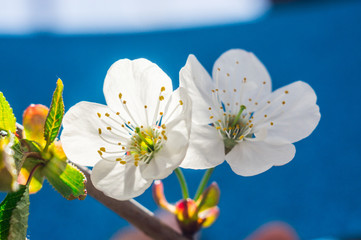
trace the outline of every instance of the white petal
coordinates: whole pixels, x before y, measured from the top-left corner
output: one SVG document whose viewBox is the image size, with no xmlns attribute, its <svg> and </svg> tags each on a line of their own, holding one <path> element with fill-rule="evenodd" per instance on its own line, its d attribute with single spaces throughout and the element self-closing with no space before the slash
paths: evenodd
<svg viewBox="0 0 361 240">
<path fill-rule="evenodd" d="M 287 163 L 292 160 L 295 154 L 295 148 L 293 144 L 277 145 L 272 145 L 262 141 L 251 142 L 247 141 L 243 141 L 235 146 L 226 156 L 226 160 L 229 164 L 234 172 L 239 175 L 244 176 L 251 176 L 259 174 L 266 171 L 273 166 L 278 166 L 283 165 Z"/>
<path fill-rule="evenodd" d="M 101 113 L 104 117 L 104 113 L 110 112 L 110 109 L 106 106 L 94 103 L 86 102 L 81 102 L 69 109 L 69 110 L 65 115 L 63 121 L 63 130 L 61 136 L 62 145 L 65 153 L 70 160 L 78 164 L 88 166 L 93 166 L 100 158 L 98 151 L 102 146 L 108 150 L 115 150 L 120 147 L 115 144 L 110 144 L 102 140 L 99 135 L 98 129 L 101 128 L 104 136 L 110 141 L 116 143 L 121 141 L 115 136 L 106 131 L 106 126 L 102 120 L 98 117 L 97 113 Z"/>
<path fill-rule="evenodd" d="M 123 106 L 122 101 L 126 101 L 126 105 L 134 120 L 130 119 L 125 119 L 132 122 L 136 121 L 137 125 L 146 124 L 148 117 L 148 125 L 152 122 L 154 114 L 158 114 L 160 112 L 156 112 L 156 106 L 158 102 L 162 87 L 166 89 L 162 94 L 166 100 L 172 92 L 173 90 L 171 79 L 155 64 L 145 59 L 137 59 L 133 61 L 125 59 L 115 62 L 109 69 L 104 82 L 104 93 L 107 104 L 114 112 L 119 112 L 123 115 L 127 116 L 126 111 Z M 123 94 L 121 100 L 119 98 L 119 94 Z M 145 109 L 145 104 L 147 107 L 147 115 Z"/>
<path fill-rule="evenodd" d="M 190 141 L 186 156 L 184 160 L 181 165 L 182 168 L 201 169 L 205 169 L 214 167 L 220 164 L 224 161 L 225 156 L 223 139 L 222 138 L 214 127 L 207 125 L 199 125 L 194 123 L 192 124 Z"/>
<path fill-rule="evenodd" d="M 167 140 L 161 150 L 155 154 L 154 158 L 147 164 L 140 165 L 143 178 L 162 179 L 171 174 L 175 168 L 179 167 L 185 156 L 189 142 L 191 121 L 191 102 L 184 89 L 179 88 L 171 95 L 170 102 L 168 105 L 168 111 L 173 111 L 174 108 L 178 109 L 168 119 L 167 116 L 168 112 L 165 113 L 164 123 L 166 127 L 165 131 L 166 131 Z M 182 99 L 183 105 L 179 105 L 179 99 Z"/>
<path fill-rule="evenodd" d="M 254 114 L 255 122 L 263 118 L 262 124 L 255 124 L 256 128 L 268 127 L 268 135 L 266 141 L 271 142 L 289 142 L 291 143 L 296 142 L 310 135 L 317 125 L 320 119 L 320 115 L 319 108 L 316 103 L 317 98 L 313 89 L 305 82 L 298 81 L 279 89 L 271 94 L 269 98 L 264 100 L 270 100 L 271 102 L 270 106 Z M 265 120 L 264 115 L 268 115 Z"/>
<path fill-rule="evenodd" d="M 106 195 L 115 199 L 120 200 L 127 200 L 133 198 L 142 194 L 152 183 L 153 179 L 144 179 L 141 174 L 139 167 L 136 167 L 132 164 L 127 164 L 123 165 L 117 162 L 112 162 L 101 160 L 94 167 L 92 171 L 91 178 L 93 184 L 97 189 L 101 191 Z"/>
<path fill-rule="evenodd" d="M 168 124 L 173 124 L 173 122 L 176 122 L 182 119 L 186 119 L 188 124 L 187 129 L 190 129 L 190 127 L 192 119 L 192 102 L 187 92 L 184 88 L 180 87 L 174 91 L 169 98 L 164 108 L 164 114 L 162 120 L 163 123 Z"/>
<path fill-rule="evenodd" d="M 206 124 L 210 123 L 209 118 L 211 115 L 208 109 L 211 107 L 213 108 L 212 95 L 212 89 L 214 89 L 214 84 L 211 78 L 207 72 L 199 62 L 194 55 L 189 55 L 186 65 L 180 70 L 180 86 L 186 89 L 189 95 L 192 100 L 193 108 L 192 112 L 193 122 L 201 124 Z"/>
<path fill-rule="evenodd" d="M 268 72 L 265 67 L 258 59 L 253 53 L 249 52 L 239 49 L 232 49 L 222 54 L 217 60 L 214 65 L 212 75 L 215 82 L 220 91 L 226 90 L 227 94 L 231 95 L 240 93 L 245 77 L 247 82 L 255 83 L 257 87 L 256 91 L 245 91 L 246 98 L 252 98 L 253 101 L 258 101 L 258 99 L 265 95 L 269 94 L 271 91 L 271 80 Z M 236 89 L 237 93 L 233 91 Z"/>
</svg>

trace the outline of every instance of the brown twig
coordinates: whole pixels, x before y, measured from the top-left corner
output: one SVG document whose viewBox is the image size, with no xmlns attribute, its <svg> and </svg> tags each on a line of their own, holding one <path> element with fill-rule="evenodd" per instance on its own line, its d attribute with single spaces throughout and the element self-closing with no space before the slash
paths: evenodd
<svg viewBox="0 0 361 240">
<path fill-rule="evenodd" d="M 148 236 L 154 239 L 161 240 L 188 240 L 190 239 L 183 236 L 162 222 L 157 218 L 150 212 L 142 207 L 135 201 L 122 201 L 116 200 L 105 195 L 94 187 L 91 181 L 90 176 L 91 171 L 87 168 L 78 166 L 79 169 L 83 171 L 83 172 L 87 178 L 87 182 L 86 186 L 88 194 L 107 207 L 134 226 L 140 230 Z"/>
</svg>

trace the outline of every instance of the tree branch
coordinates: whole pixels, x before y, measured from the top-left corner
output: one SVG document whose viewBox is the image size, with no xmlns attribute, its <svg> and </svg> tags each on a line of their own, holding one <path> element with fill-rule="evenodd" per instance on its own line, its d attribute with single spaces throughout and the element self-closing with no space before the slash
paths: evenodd
<svg viewBox="0 0 361 240">
<path fill-rule="evenodd" d="M 183 236 L 162 222 L 157 218 L 149 211 L 143 207 L 135 201 L 130 200 L 126 201 L 122 201 L 116 200 L 105 195 L 94 187 L 91 181 L 90 176 L 91 171 L 87 168 L 76 165 L 82 171 L 83 171 L 87 179 L 86 189 L 88 194 L 101 203 L 107 207 L 134 226 L 140 230 L 148 236 L 154 239 L 161 240 L 190 240 Z"/>
</svg>

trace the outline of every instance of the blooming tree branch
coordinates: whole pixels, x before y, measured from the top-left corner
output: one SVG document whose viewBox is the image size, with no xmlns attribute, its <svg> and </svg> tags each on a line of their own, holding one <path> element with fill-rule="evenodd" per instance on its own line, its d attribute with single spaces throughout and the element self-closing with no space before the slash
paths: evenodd
<svg viewBox="0 0 361 240">
<path fill-rule="evenodd" d="M 167 240 L 167 239 L 182 240 L 188 240 L 190 239 L 183 236 L 162 222 L 157 218 L 151 212 L 134 200 L 120 201 L 112 198 L 105 195 L 100 191 L 95 188 L 90 178 L 91 170 L 85 167 L 77 165 L 78 168 L 83 172 L 87 179 L 86 188 L 88 194 L 118 215 L 123 218 L 131 224 L 136 227 L 148 236 L 154 239 Z M 21 133 L 24 128 L 21 124 L 17 123 L 17 132 Z"/>
</svg>

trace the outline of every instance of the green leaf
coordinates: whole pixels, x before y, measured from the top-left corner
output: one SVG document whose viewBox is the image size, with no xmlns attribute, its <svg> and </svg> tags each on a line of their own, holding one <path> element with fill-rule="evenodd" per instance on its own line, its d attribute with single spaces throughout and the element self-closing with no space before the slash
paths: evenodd
<svg viewBox="0 0 361 240">
<path fill-rule="evenodd" d="M 16 119 L 13 113 L 13 111 L 9 104 L 6 100 L 2 92 L 0 92 L 0 130 L 5 130 L 14 133 L 16 132 Z"/>
<path fill-rule="evenodd" d="M 22 240 L 26 239 L 26 234 L 28 225 L 29 205 L 30 205 L 28 187 L 22 185 L 18 191 L 13 193 L 9 193 L 4 200 L 0 205 L 0 240 Z"/>
<path fill-rule="evenodd" d="M 213 207 L 217 205 L 219 201 L 220 195 L 220 191 L 218 186 L 216 182 L 214 182 L 201 194 L 196 203 L 198 207 L 198 211 L 201 212 L 205 210 Z"/>
<path fill-rule="evenodd" d="M 13 158 L 14 156 L 14 158 L 17 171 L 18 172 L 20 171 L 22 164 L 23 154 L 23 150 L 20 142 L 15 143 L 12 147 L 12 148 L 14 152 Z"/>
<path fill-rule="evenodd" d="M 60 130 L 61 125 L 63 116 L 64 114 L 64 106 L 62 94 L 63 90 L 63 84 L 60 78 L 57 81 L 57 85 L 55 90 L 53 96 L 49 112 L 47 116 L 44 128 L 44 136 L 46 143 L 46 147 L 45 145 L 44 151 L 46 151 L 49 146 L 56 138 Z"/>
<path fill-rule="evenodd" d="M 85 175 L 77 168 L 73 164 L 69 163 L 65 160 L 62 160 L 54 157 L 50 161 L 46 163 L 45 167 L 42 170 L 42 172 L 45 176 L 49 182 L 62 196 L 68 200 L 73 200 L 75 199 L 84 200 L 87 194 L 85 189 L 86 179 Z"/>
</svg>

